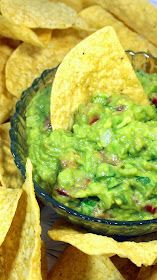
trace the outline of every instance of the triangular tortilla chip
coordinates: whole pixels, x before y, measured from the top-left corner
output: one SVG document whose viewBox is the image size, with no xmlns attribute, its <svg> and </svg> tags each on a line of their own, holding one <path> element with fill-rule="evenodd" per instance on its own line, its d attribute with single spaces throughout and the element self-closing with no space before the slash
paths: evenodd
<svg viewBox="0 0 157 280">
<path fill-rule="evenodd" d="M 15 98 L 7 91 L 6 87 L 5 70 L 6 64 L 9 58 L 13 51 L 13 49 L 8 43 L 5 39 L 0 37 L 0 124 L 3 123 L 9 119 L 11 115 L 13 108 L 16 102 Z"/>
<path fill-rule="evenodd" d="M 120 93 L 128 96 L 137 103 L 142 104 L 147 104 L 148 101 L 143 89 L 134 72 L 130 62 L 122 47 L 114 30 L 112 27 L 106 27 L 99 30 L 82 41 L 67 54 L 58 68 L 52 87 L 51 102 L 51 121 L 53 129 L 61 128 L 66 129 L 72 126 L 73 118 L 73 114 L 80 104 L 87 103 L 94 94 L 101 92 L 112 94 Z"/>
<path fill-rule="evenodd" d="M 54 240 L 61 241 L 68 243 L 85 253 L 91 255 L 104 255 L 110 257 L 114 255 L 118 255 L 120 257 L 129 259 L 138 266 L 146 265 L 145 266 L 151 265 L 157 262 L 157 240 L 146 242 L 139 242 L 131 241 L 119 242 L 110 237 L 104 236 L 99 235 L 91 233 L 87 233 L 86 231 L 82 231 L 68 224 L 64 223 L 58 223 L 53 229 L 48 232 L 49 236 Z"/>
<path fill-rule="evenodd" d="M 127 50 L 140 51 L 144 51 L 152 54 L 157 57 L 157 48 L 146 39 L 139 34 L 135 32 L 122 22 L 115 17 L 109 12 L 101 7 L 102 6 L 94 5 L 89 7 L 82 10 L 81 11 L 79 15 L 87 22 L 90 27 L 94 29 L 95 28 L 96 30 L 106 26 L 111 25 L 115 30 L 124 49 Z"/>
<path fill-rule="evenodd" d="M 40 221 L 40 212 L 39 207 L 35 198 L 34 188 L 32 180 L 32 169 L 31 162 L 27 160 L 26 169 L 26 173 L 27 177 L 25 182 L 23 186 L 23 192 L 20 199 L 15 215 L 10 228 L 4 242 L 0 248 L 0 279 L 15 280 L 23 279 L 32 280 L 38 280 L 42 279 L 41 272 L 41 241 L 40 236 L 41 232 Z"/>
<path fill-rule="evenodd" d="M 13 24 L 13 22 L 0 15 L 0 35 L 5 37 L 14 39 L 15 40 L 20 40 L 38 47 L 44 47 L 44 45 L 40 39 L 42 39 L 42 37 L 38 36 L 34 31 L 29 28 L 28 27 L 15 24 Z"/>
<path fill-rule="evenodd" d="M 124 280 L 124 279 L 120 273 L 116 268 L 108 257 L 102 256 L 90 256 L 81 252 L 81 251 L 71 246 L 69 246 L 64 252 L 50 273 L 48 279 L 51 280 L 61 280 L 59 279 L 66 280 Z"/>
<path fill-rule="evenodd" d="M 22 177 L 16 165 L 15 164 L 14 159 L 11 152 L 10 147 L 10 135 L 9 137 L 10 122 L 0 125 L 0 181 L 2 185 L 2 186 L 12 188 L 20 188 L 22 185 Z"/>
<path fill-rule="evenodd" d="M 56 67 L 62 60 L 69 50 L 81 40 L 79 33 L 71 29 L 67 29 L 69 30 L 55 31 L 54 30 L 53 35 L 47 47 L 43 49 L 40 49 L 25 43 L 21 44 L 12 54 L 8 60 L 6 66 L 6 86 L 9 92 L 19 98 L 23 90 L 30 86 L 34 79 L 40 75 L 45 69 Z M 18 70 L 15 74 L 15 66 Z M 39 33 L 39 29 L 35 32 Z"/>
<path fill-rule="evenodd" d="M 22 190 L 20 189 L 13 189 L 2 187 L 0 187 L 0 246 L 1 246 L 9 229 L 11 224 L 17 208 L 18 202 L 22 193 Z"/>
<path fill-rule="evenodd" d="M 65 29 L 71 27 L 78 29 L 88 30 L 88 26 L 84 20 L 80 18 L 77 12 L 72 8 L 65 4 L 60 1 L 55 2 L 47 0 L 24 0 L 26 1 L 20 0 L 13 1 L 11 0 L 1 0 L 0 7 L 2 15 L 7 19 L 13 22 L 13 24 L 16 24 L 33 28 L 61 29 Z"/>
</svg>

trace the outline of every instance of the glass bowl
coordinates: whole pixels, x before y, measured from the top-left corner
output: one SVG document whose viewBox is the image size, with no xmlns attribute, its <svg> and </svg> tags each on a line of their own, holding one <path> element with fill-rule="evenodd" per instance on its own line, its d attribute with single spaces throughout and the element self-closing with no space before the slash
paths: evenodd
<svg viewBox="0 0 157 280">
<path fill-rule="evenodd" d="M 84 227 L 89 231 L 99 234 L 103 234 L 117 238 L 128 238 L 134 236 L 138 236 L 157 231 L 157 219 L 136 221 L 119 221 L 96 218 L 79 213 L 69 208 L 62 204 L 57 201 L 52 197 L 40 186 L 34 181 L 35 191 L 38 198 L 41 199 L 44 204 L 52 206 L 58 214 L 62 216 L 66 219 L 73 223 L 77 224 Z M 26 109 L 28 105 L 31 101 L 34 95 L 38 94 L 38 90 L 41 89 L 50 84 L 52 84 L 57 68 L 53 68 L 44 71 L 41 76 L 34 81 L 31 87 L 24 91 L 21 98 L 16 105 L 16 110 L 14 115 L 11 120 L 10 139 L 11 137 L 11 150 L 14 157 L 15 162 L 17 166 L 20 170 L 23 176 L 25 176 L 25 165 L 27 156 L 27 152 L 25 115 Z M 135 70 L 143 70 L 148 73 L 157 73 L 157 59 L 146 53 L 142 52 L 136 53 L 132 51 L 127 51 L 127 53 Z"/>
</svg>

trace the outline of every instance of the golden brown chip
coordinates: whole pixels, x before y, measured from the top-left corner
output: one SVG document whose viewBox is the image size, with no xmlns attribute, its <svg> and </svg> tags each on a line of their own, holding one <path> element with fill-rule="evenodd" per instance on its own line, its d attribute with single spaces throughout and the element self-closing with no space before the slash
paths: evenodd
<svg viewBox="0 0 157 280">
<path fill-rule="evenodd" d="M 92 96 L 97 93 L 102 92 L 110 94 L 110 95 L 118 93 L 126 95 L 136 102 L 136 103 L 147 104 L 147 98 L 141 85 L 136 76 L 129 60 L 123 49 L 113 28 L 109 26 L 110 27 L 104 27 L 83 40 L 68 53 L 63 60 L 58 69 L 52 86 L 51 103 L 51 124 L 54 129 L 61 128 L 66 129 L 71 127 L 73 120 L 73 114 L 80 104 L 83 104 L 89 101 Z"/>
<path fill-rule="evenodd" d="M 18 169 L 17 168 L 14 162 L 14 160 L 10 150 L 10 139 L 9 135 L 10 123 L 7 123 L 0 125 L 0 180 L 2 184 L 2 186 L 6 187 L 15 188 L 20 188 L 22 185 L 22 179 Z"/>
<path fill-rule="evenodd" d="M 109 25 L 113 27 L 117 33 L 117 34 L 122 45 L 125 50 L 142 51 L 148 52 L 154 55 L 155 56 L 157 56 L 157 48 L 148 41 L 138 34 L 127 27 L 124 23 L 120 21 L 115 17 L 100 6 L 95 5 L 85 9 L 80 12 L 80 16 L 87 22 L 90 27 L 94 29 L 94 28 L 99 29 L 105 26 Z"/>
<path fill-rule="evenodd" d="M 104 8 L 105 8 L 121 20 L 127 25 L 140 34 L 141 34 L 155 45 L 157 45 L 157 8 L 147 0 L 133 0 L 135 1 L 129 0 L 111 0 L 93 0 L 92 3 L 100 5 Z"/>
<path fill-rule="evenodd" d="M 5 66 L 7 61 L 13 50 L 10 46 L 8 46 L 6 41 L 1 38 L 0 39 L 0 124 L 4 122 L 9 118 L 15 103 L 15 101 L 13 97 L 7 92 L 5 84 Z"/>
<path fill-rule="evenodd" d="M 23 186 L 23 191 L 13 220 L 4 242 L 0 248 L 0 279 L 15 280 L 23 279 L 32 280 L 38 280 L 42 279 L 41 272 L 41 241 L 40 236 L 41 232 L 40 221 L 40 213 L 38 205 L 36 199 L 35 200 L 34 188 L 32 180 L 32 167 L 30 161 L 28 161 L 26 167 L 27 173 L 26 180 Z"/>
<path fill-rule="evenodd" d="M 75 45 L 81 40 L 77 31 L 71 30 L 66 30 L 64 31 L 54 31 L 51 40 L 46 49 L 40 49 L 29 45 L 24 43 L 19 46 L 12 54 L 7 63 L 6 68 L 6 85 L 9 91 L 15 96 L 20 97 L 23 90 L 30 86 L 34 79 L 40 75 L 45 69 L 56 67 L 60 63 L 67 52 Z M 16 68 L 19 71 L 15 71 Z"/>
<path fill-rule="evenodd" d="M 110 257 L 116 255 L 123 258 L 127 258 L 131 260 L 135 265 L 139 266 L 139 267 L 143 265 L 148 266 L 153 264 L 157 262 L 157 240 L 153 241 L 145 242 L 139 242 L 131 241 L 119 242 L 110 237 L 98 235 L 92 233 L 88 233 L 68 224 L 62 222 L 57 224 L 53 229 L 48 232 L 49 236 L 54 240 L 61 241 L 68 243 L 85 253 L 91 255 L 104 255 Z"/>
<path fill-rule="evenodd" d="M 8 185 L 8 188 L 2 187 L 0 187 L 0 247 L 3 242 L 11 225 L 11 224 L 17 208 L 18 202 L 22 193 L 22 190 L 20 189 L 10 189 Z"/>
<path fill-rule="evenodd" d="M 31 44 L 35 46 L 41 47 L 45 46 L 44 45 L 41 40 L 39 35 L 38 37 L 37 34 L 29 28 L 25 26 L 19 25 L 16 24 L 0 15 L 0 35 L 17 40 L 20 40 L 27 43 Z"/>
<path fill-rule="evenodd" d="M 68 6 L 63 3 L 59 2 L 55 3 L 48 0 L 28 0 L 22 1 L 24 0 L 1 0 L 1 12 L 3 16 L 12 21 L 16 24 L 23 25 L 32 28 L 38 28 L 59 29 L 63 29 L 73 27 L 87 30 L 88 28 L 87 24 L 80 18 L 75 10 Z"/>
<path fill-rule="evenodd" d="M 60 259 L 58 261 L 55 266 L 50 273 L 48 279 L 51 280 L 60 280 L 58 279 L 67 280 L 125 280 L 113 264 L 108 257 L 102 256 L 90 256 L 83 253 L 75 248 L 71 246 L 69 246 L 64 252 Z"/>
</svg>

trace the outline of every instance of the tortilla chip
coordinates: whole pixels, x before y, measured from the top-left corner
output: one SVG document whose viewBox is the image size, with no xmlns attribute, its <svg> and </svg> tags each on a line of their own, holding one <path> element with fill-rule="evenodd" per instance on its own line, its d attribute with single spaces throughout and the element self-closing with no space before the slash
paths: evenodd
<svg viewBox="0 0 157 280">
<path fill-rule="evenodd" d="M 125 280 L 116 268 L 112 263 L 109 258 L 102 256 L 90 256 L 83 253 L 75 248 L 71 246 L 69 246 L 64 252 L 50 273 L 48 279 L 51 280 L 61 280 L 59 279 L 66 280 Z"/>
<path fill-rule="evenodd" d="M 141 268 L 137 278 L 135 279 L 138 280 L 156 280 L 157 278 L 157 265 L 153 265 L 155 266 L 145 267 L 143 267 Z"/>
<path fill-rule="evenodd" d="M 47 233 L 53 240 L 62 241 L 70 244 L 85 253 L 91 255 L 104 255 L 108 257 L 112 256 L 117 255 L 122 258 L 126 258 L 130 259 L 133 263 L 139 267 L 143 265 L 148 266 L 153 264 L 157 262 L 157 240 L 153 241 L 145 242 L 139 242 L 131 241 L 119 242 L 110 237 L 98 235 L 92 233 L 88 233 L 66 223 L 61 222 L 52 227 L 54 228 Z"/>
<path fill-rule="evenodd" d="M 0 39 L 0 124 L 6 121 L 10 116 L 15 103 L 15 101 L 13 97 L 7 92 L 5 84 L 5 66 L 7 61 L 13 50 L 10 46 L 7 45 L 7 42 L 1 38 Z"/>
<path fill-rule="evenodd" d="M 31 44 L 35 46 L 42 47 L 44 46 L 41 40 L 40 41 L 40 37 L 37 36 L 36 33 L 29 28 L 25 26 L 15 24 L 11 21 L 7 19 L 0 15 L 0 35 L 17 40 L 20 40 L 27 43 Z"/>
<path fill-rule="evenodd" d="M 123 47 L 125 50 L 142 51 L 148 52 L 154 55 L 155 56 L 157 56 L 157 48 L 139 35 L 135 32 L 129 29 L 124 23 L 120 21 L 111 14 L 101 7 L 96 5 L 85 9 L 80 12 L 80 16 L 87 22 L 90 27 L 94 29 L 94 28 L 99 29 L 105 26 L 111 25 L 115 30 Z"/>
<path fill-rule="evenodd" d="M 129 0 L 111 0 L 95 0 L 94 3 L 100 5 L 104 8 L 105 8 L 121 20 L 127 25 L 140 34 L 141 34 L 155 45 L 157 45 L 157 8 L 147 0 L 133 0 L 135 1 Z"/>
<path fill-rule="evenodd" d="M 27 161 L 26 168 L 26 172 L 27 178 L 23 186 L 23 192 L 20 200 L 13 220 L 10 228 L 4 242 L 0 248 L 0 279 L 14 280 L 24 279 L 31 280 L 38 280 L 42 279 L 41 272 L 41 241 L 40 236 L 41 232 L 40 221 L 40 211 L 37 203 L 35 197 L 33 184 L 32 179 L 32 167 L 30 161 Z"/>
<path fill-rule="evenodd" d="M 57 31 L 53 32 L 53 35 L 51 40 L 46 49 L 40 49 L 29 45 L 24 43 L 19 46 L 12 54 L 7 63 L 6 68 L 6 84 L 8 91 L 19 98 L 23 90 L 30 86 L 34 79 L 40 75 L 45 69 L 56 67 L 60 63 L 67 52 L 75 45 L 80 41 L 79 33 L 73 30 L 67 30 L 65 31 Z M 15 71 L 16 68 L 19 71 Z"/>
<path fill-rule="evenodd" d="M 66 129 L 71 127 L 73 120 L 73 114 L 80 104 L 86 103 L 90 100 L 91 96 L 99 92 L 106 92 L 110 94 L 120 93 L 128 96 L 137 103 L 147 104 L 147 98 L 142 87 L 135 74 L 127 56 L 121 46 L 114 30 L 112 27 L 105 27 L 99 30 L 82 41 L 68 53 L 60 65 L 55 76 L 52 88 L 51 101 L 51 121 L 53 129 L 61 128 Z"/>
<path fill-rule="evenodd" d="M 18 202 L 22 193 L 22 190 L 18 189 L 11 189 L 3 187 L 0 187 L 0 246 L 1 246 L 9 229 L 11 224 L 17 208 Z"/>
<path fill-rule="evenodd" d="M 88 28 L 87 24 L 80 18 L 75 10 L 61 2 L 54 3 L 47 0 L 28 0 L 22 1 L 24 0 L 1 0 L 1 12 L 3 16 L 14 23 L 32 28 L 38 28 L 59 29 L 63 29 L 73 27 L 87 30 Z"/>
<path fill-rule="evenodd" d="M 14 160 L 10 150 L 10 139 L 9 135 L 10 123 L 6 123 L 1 125 L 0 126 L 0 180 L 2 184 L 2 186 L 12 188 L 18 188 L 22 186 L 22 178 L 14 162 Z"/>
<path fill-rule="evenodd" d="M 65 3 L 67 5 L 71 7 L 78 12 L 81 10 L 82 10 L 83 6 L 83 0 L 60 0 L 59 2 Z M 58 2 L 58 0 L 49 0 L 52 2 Z"/>
</svg>

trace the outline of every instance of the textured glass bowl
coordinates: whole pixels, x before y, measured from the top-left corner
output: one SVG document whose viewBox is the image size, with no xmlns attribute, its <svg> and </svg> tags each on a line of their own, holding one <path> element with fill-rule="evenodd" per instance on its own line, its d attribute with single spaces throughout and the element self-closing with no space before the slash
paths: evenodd
<svg viewBox="0 0 157 280">
<path fill-rule="evenodd" d="M 40 186 L 34 181 L 36 195 L 41 199 L 44 204 L 52 206 L 58 214 L 65 217 L 65 218 L 73 223 L 78 224 L 81 226 L 85 227 L 88 231 L 107 235 L 112 236 L 116 238 L 121 238 L 141 235 L 157 231 L 157 219 L 150 220 L 132 221 L 118 221 L 96 218 L 81 214 L 69 208 L 62 204 L 57 201 L 52 197 Z M 57 68 L 53 69 L 45 70 L 40 77 L 35 80 L 30 88 L 23 92 L 21 99 L 17 103 L 16 107 L 16 111 L 14 115 L 11 120 L 11 127 L 10 131 L 11 143 L 11 150 L 15 160 L 16 165 L 20 170 L 23 176 L 25 176 L 25 166 L 27 155 L 27 151 L 25 121 L 25 115 L 26 109 L 28 105 L 31 101 L 34 95 L 38 94 L 38 90 L 41 89 L 50 84 L 52 84 Z M 143 52 L 135 53 L 132 51 L 126 51 L 129 57 L 133 66 L 137 70 L 143 70 L 148 73 L 157 73 L 157 60 L 151 56 Z"/>
</svg>

